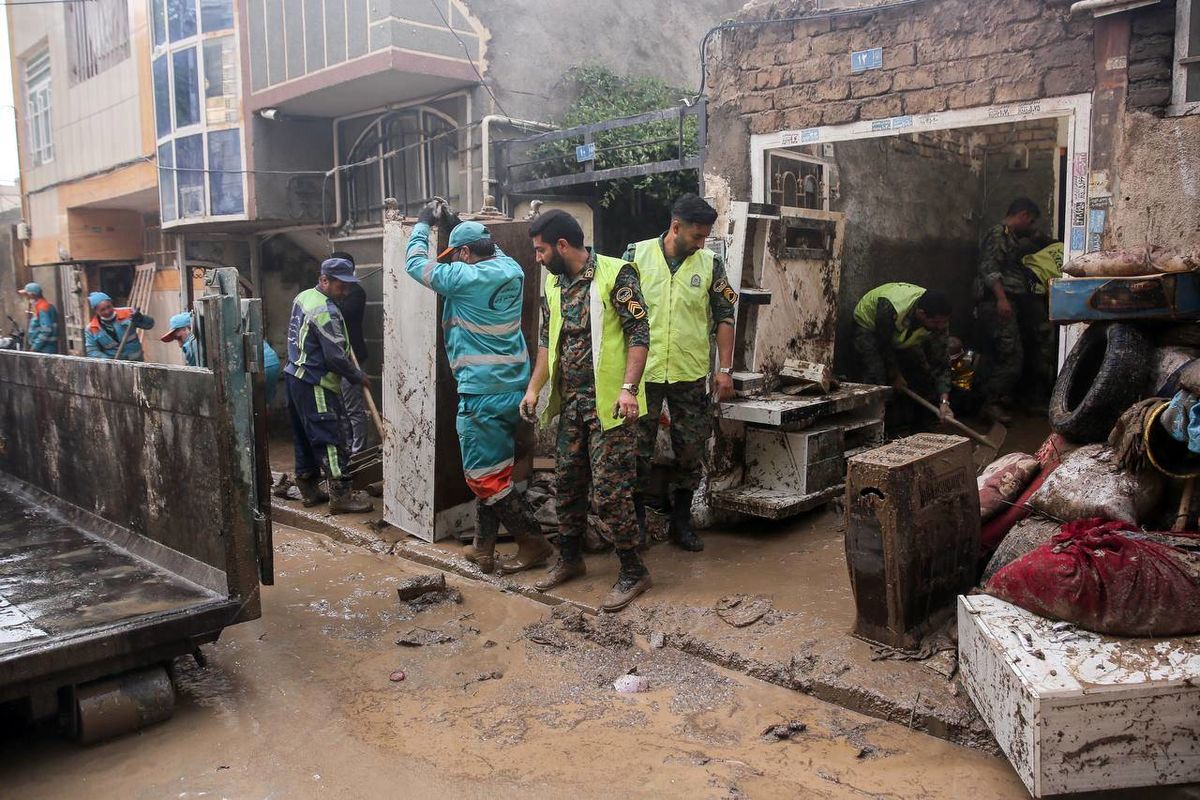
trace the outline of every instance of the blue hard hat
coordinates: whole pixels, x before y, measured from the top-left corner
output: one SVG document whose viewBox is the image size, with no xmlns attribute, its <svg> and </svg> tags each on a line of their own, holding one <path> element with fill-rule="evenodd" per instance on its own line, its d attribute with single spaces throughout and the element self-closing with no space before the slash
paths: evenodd
<svg viewBox="0 0 1200 800">
<path fill-rule="evenodd" d="M 33 282 L 29 282 L 24 286 L 23 292 L 30 295 L 42 296 L 43 292 L 42 288 L 39 283 Z"/>
<path fill-rule="evenodd" d="M 174 332 L 182 328 L 187 328 L 192 326 L 192 314 L 189 310 L 174 314 L 169 318 L 168 327 L 168 331 L 160 337 L 160 340 L 166 342 L 174 338 Z"/>
<path fill-rule="evenodd" d="M 337 280 L 349 283 L 360 283 L 359 279 L 355 273 L 355 268 L 352 262 L 346 259 L 337 257 L 324 260 L 321 265 L 321 274 Z"/>
<path fill-rule="evenodd" d="M 94 308 L 102 302 L 107 301 L 111 302 L 112 298 L 108 294 L 98 291 L 89 293 L 88 298 L 89 305 Z"/>
</svg>

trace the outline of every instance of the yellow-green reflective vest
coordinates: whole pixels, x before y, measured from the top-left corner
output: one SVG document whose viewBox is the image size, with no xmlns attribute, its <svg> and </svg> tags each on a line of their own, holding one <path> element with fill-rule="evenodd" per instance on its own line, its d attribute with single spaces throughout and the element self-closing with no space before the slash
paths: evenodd
<svg viewBox="0 0 1200 800">
<path fill-rule="evenodd" d="M 1038 281 L 1038 285 L 1035 289 L 1035 293 L 1044 294 L 1048 291 L 1048 287 L 1050 280 L 1061 277 L 1064 257 L 1064 245 L 1060 242 L 1055 242 L 1032 254 L 1023 257 L 1022 264 L 1032 272 Z"/>
<path fill-rule="evenodd" d="M 620 317 L 611 303 L 612 293 L 619 271 L 627 262 L 606 256 L 596 255 L 595 272 L 589 289 L 590 301 L 589 309 L 597 414 L 602 430 L 609 430 L 622 424 L 622 419 L 613 418 L 612 410 L 617 400 L 624 382 L 627 351 L 626 341 Z M 548 275 L 544 286 L 550 314 L 549 323 L 549 381 L 551 389 L 548 404 L 542 415 L 541 422 L 544 427 L 561 411 L 561 389 L 559 383 L 559 356 L 563 320 L 561 294 L 558 276 Z M 643 377 L 637 395 L 640 415 L 647 413 Z"/>
<path fill-rule="evenodd" d="M 907 283 L 896 282 L 881 285 L 865 294 L 855 307 L 854 318 L 857 324 L 874 332 L 877 303 L 881 299 L 887 299 L 893 306 L 897 312 L 896 330 L 892 340 L 893 347 L 897 349 L 907 349 L 915 346 L 928 336 L 929 331 L 920 325 L 909 327 L 909 318 L 918 301 L 927 291 L 922 287 Z"/>
<path fill-rule="evenodd" d="M 637 243 L 635 247 L 635 262 L 638 267 L 643 295 L 648 309 L 651 336 L 645 380 L 652 383 L 675 383 L 695 381 L 710 375 L 712 362 L 710 340 L 712 324 L 709 296 L 713 280 L 713 253 L 704 247 L 687 258 L 672 275 L 665 258 L 659 237 Z"/>
</svg>

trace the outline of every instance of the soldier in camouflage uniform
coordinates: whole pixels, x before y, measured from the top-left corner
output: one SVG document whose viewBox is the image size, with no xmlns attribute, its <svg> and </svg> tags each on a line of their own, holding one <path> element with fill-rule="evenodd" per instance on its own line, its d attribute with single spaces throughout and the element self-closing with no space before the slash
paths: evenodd
<svg viewBox="0 0 1200 800">
<path fill-rule="evenodd" d="M 629 263 L 595 254 L 583 247 L 583 231 L 573 217 L 557 209 L 537 217 L 529 228 L 538 260 L 548 270 L 536 365 L 520 409 L 527 420 L 534 417 L 541 388 L 550 381 L 550 402 L 542 418 L 544 425 L 557 413 L 556 467 L 559 561 L 534 586 L 542 592 L 586 573 L 581 548 L 587 524 L 590 484 L 599 518 L 608 527 L 621 563 L 619 579 L 601 606 L 606 611 L 618 611 L 651 586 L 650 576 L 638 553 L 639 534 L 633 503 L 633 489 L 636 478 L 636 419 L 646 412 L 641 380 L 651 333 L 636 269 Z"/>
<path fill-rule="evenodd" d="M 732 370 L 736 292 L 729 285 L 721 259 L 704 247 L 718 214 L 714 208 L 696 194 L 684 194 L 673 206 L 669 229 L 658 237 L 629 245 L 622 258 L 636 263 L 648 306 L 651 331 L 651 345 L 645 375 L 648 413 L 639 424 L 639 490 L 634 497 L 644 537 L 646 505 L 665 513 L 666 504 L 649 496 L 649 483 L 662 406 L 665 399 L 670 415 L 670 436 L 676 462 L 670 485 L 671 540 L 685 551 L 701 551 L 704 543 L 691 528 L 692 500 L 699 483 L 702 458 L 707 441 L 711 437 L 713 420 L 708 383 L 712 367 L 710 338 L 715 334 L 719 366 L 714 378 L 713 394 L 720 401 L 733 395 Z"/>
<path fill-rule="evenodd" d="M 976 280 L 976 316 L 987 362 L 980 388 L 984 404 L 984 415 L 995 421 L 1011 421 L 1004 407 L 1012 403 L 1014 390 L 1027 360 L 1045 358 L 1046 324 L 1038 320 L 1037 305 L 1045 303 L 1045 297 L 1034 293 L 1035 277 L 1020 261 L 1034 248 L 1027 239 L 1041 213 L 1038 205 L 1028 198 L 1018 198 L 1012 202 L 1003 221 L 989 230 L 981 243 L 981 253 Z"/>
</svg>

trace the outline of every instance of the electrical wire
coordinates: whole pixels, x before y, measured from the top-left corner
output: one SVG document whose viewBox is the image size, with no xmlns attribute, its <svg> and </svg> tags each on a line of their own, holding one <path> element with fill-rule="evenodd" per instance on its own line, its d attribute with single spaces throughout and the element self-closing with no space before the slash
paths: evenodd
<svg viewBox="0 0 1200 800">
<path fill-rule="evenodd" d="M 452 26 L 436 0 L 429 0 L 445 26 L 458 42 L 462 48 L 472 69 L 477 76 L 481 84 L 493 101 L 500 113 L 507 117 L 512 117 L 504 108 L 491 88 L 486 82 L 482 73 L 476 64 L 469 48 Z"/>
</svg>

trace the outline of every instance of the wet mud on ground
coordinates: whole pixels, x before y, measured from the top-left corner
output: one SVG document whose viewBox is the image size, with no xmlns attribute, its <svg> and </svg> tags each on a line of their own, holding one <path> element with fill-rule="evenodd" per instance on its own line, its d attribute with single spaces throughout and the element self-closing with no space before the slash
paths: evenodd
<svg viewBox="0 0 1200 800">
<path fill-rule="evenodd" d="M 396 586 L 428 569 L 395 558 L 377 556 L 317 534 L 276 526 L 277 584 L 264 589 L 264 618 L 228 630 L 217 644 L 205 647 L 210 665 L 201 670 L 187 657 L 176 662 L 179 695 L 176 715 L 169 722 L 106 744 L 82 747 L 43 734 L 0 738 L 0 783 L 7 798 L 384 797 L 436 792 L 455 797 L 592 797 L 1019 798 L 1027 795 L 1004 760 L 834 706 L 708 663 L 637 632 L 636 617 L 594 617 L 566 604 L 555 608 L 454 575 L 447 582 L 463 596 L 421 608 L 397 602 Z M 621 695 L 611 683 L 632 670 L 646 681 L 648 691 Z"/>
</svg>

